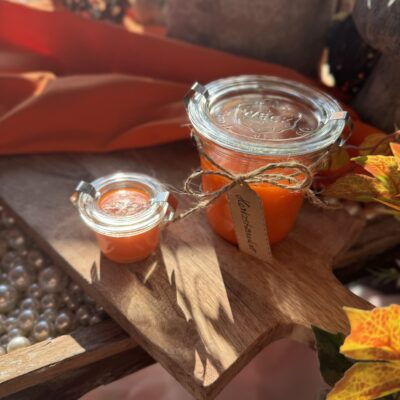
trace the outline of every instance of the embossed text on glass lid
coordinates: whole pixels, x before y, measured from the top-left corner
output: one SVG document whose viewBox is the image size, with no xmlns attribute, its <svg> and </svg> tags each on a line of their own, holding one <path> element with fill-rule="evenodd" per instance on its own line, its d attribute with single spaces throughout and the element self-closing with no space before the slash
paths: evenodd
<svg viewBox="0 0 400 400">
<path fill-rule="evenodd" d="M 270 76 L 246 75 L 237 77 L 226 78 L 211 82 L 203 87 L 204 93 L 195 92 L 188 104 L 188 116 L 195 130 L 203 137 L 212 141 L 225 148 L 244 153 L 259 155 L 272 154 L 276 155 L 301 154 L 310 153 L 328 147 L 338 139 L 344 127 L 344 122 L 339 120 L 331 121 L 331 116 L 342 109 L 334 99 L 317 89 L 292 81 Z"/>
</svg>

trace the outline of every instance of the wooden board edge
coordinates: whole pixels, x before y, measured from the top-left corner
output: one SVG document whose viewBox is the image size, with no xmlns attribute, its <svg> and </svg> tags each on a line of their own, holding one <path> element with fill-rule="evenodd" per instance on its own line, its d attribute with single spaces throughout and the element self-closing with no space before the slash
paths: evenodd
<svg viewBox="0 0 400 400">
<path fill-rule="evenodd" d="M 75 368 L 60 374 L 54 378 L 11 394 L 1 399 L 6 400 L 38 400 L 49 399 L 66 400 L 77 399 L 91 390 L 110 383 L 125 376 L 140 370 L 154 363 L 154 360 L 140 347 L 137 346 L 130 349 L 81 367 Z"/>
<path fill-rule="evenodd" d="M 93 326 L 80 328 L 69 335 L 64 335 L 48 341 L 40 342 L 23 349 L 4 355 L 0 357 L 0 397 L 9 395 L 16 392 L 47 381 L 67 372 L 90 364 L 128 350 L 140 348 L 118 325 L 111 320 L 107 320 Z"/>
</svg>

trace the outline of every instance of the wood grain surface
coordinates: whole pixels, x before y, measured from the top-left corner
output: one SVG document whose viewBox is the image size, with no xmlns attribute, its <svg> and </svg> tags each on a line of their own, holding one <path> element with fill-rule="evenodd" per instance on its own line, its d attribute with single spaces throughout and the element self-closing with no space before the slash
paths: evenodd
<svg viewBox="0 0 400 400">
<path fill-rule="evenodd" d="M 128 335 L 111 320 L 99 323 L 95 326 L 81 328 L 68 335 L 63 335 L 51 340 L 44 341 L 0 357 L 0 398 L 40 384 L 62 376 L 66 378 L 70 372 L 78 370 L 96 362 L 129 351 L 132 360 L 136 356 L 135 364 L 138 368 L 151 364 L 152 360 Z M 103 376 L 112 373 L 112 371 L 106 371 Z M 87 382 L 84 389 L 89 390 Z M 132 364 L 125 367 L 132 369 Z"/>
<path fill-rule="evenodd" d="M 126 350 L 112 356 L 104 358 L 84 366 L 77 365 L 76 368 L 69 370 L 46 381 L 4 397 L 2 400 L 77 400 L 90 391 L 102 385 L 108 384 L 144 368 L 155 362 L 141 347 L 137 346 L 129 350 Z"/>
<path fill-rule="evenodd" d="M 118 170 L 143 172 L 157 177 L 164 182 L 179 186 L 186 176 L 198 164 L 196 152 L 189 143 L 177 143 L 156 148 L 109 154 L 39 155 L 0 158 L 0 196 L 27 222 L 43 245 L 73 278 L 77 280 L 136 341 L 198 399 L 212 399 L 268 343 L 283 337 L 306 337 L 298 332 L 308 332 L 312 324 L 331 331 L 348 331 L 348 324 L 341 306 L 371 307 L 367 303 L 351 293 L 334 278 L 331 270 L 334 257 L 350 246 L 362 229 L 363 221 L 349 216 L 345 211 L 325 211 L 306 205 L 303 209 L 295 229 L 288 239 L 273 248 L 274 263 L 263 263 L 238 251 L 236 247 L 217 237 L 208 226 L 204 216 L 200 213 L 171 226 L 165 231 L 161 247 L 154 256 L 142 263 L 133 265 L 115 265 L 101 256 L 91 231 L 79 220 L 78 213 L 69 203 L 69 196 L 80 179 L 89 180 Z"/>
<path fill-rule="evenodd" d="M 111 319 L 91 327 L 83 327 L 68 335 L 63 335 L 51 340 L 45 341 L 0 357 L 0 398 L 9 400 L 64 399 L 76 399 L 81 395 L 93 388 L 112 381 L 153 363 L 152 358 L 128 336 Z"/>
</svg>

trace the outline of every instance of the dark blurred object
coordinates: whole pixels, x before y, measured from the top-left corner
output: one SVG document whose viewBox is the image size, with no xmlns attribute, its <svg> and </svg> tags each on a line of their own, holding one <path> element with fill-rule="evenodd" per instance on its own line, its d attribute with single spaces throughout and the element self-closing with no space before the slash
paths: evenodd
<svg viewBox="0 0 400 400">
<path fill-rule="evenodd" d="M 340 281 L 346 284 L 355 281 L 361 281 L 364 285 L 377 290 L 382 293 L 391 295 L 400 294 L 400 244 L 392 249 L 385 252 L 369 258 L 361 262 L 358 262 L 348 267 L 334 270 L 335 274 Z"/>
<path fill-rule="evenodd" d="M 136 21 L 144 25 L 158 24 L 164 24 L 165 20 L 165 6 L 166 0 L 131 0 L 132 8 L 134 15 Z"/>
<path fill-rule="evenodd" d="M 381 52 L 381 55 L 373 70 L 353 102 L 351 104 L 359 113 L 364 120 L 388 132 L 393 132 L 400 124 L 400 8 L 400 0 L 357 0 L 352 15 L 357 29 L 362 38 L 373 48 Z"/>
<path fill-rule="evenodd" d="M 349 15 L 352 11 L 354 7 L 355 1 L 356 0 L 338 0 L 337 3 L 336 9 L 338 14 L 345 15 Z"/>
<path fill-rule="evenodd" d="M 382 290 L 386 293 L 393 293 L 400 294 L 400 258 L 396 258 L 394 263 L 391 267 L 387 266 L 383 268 L 374 268 L 370 270 L 372 277 L 372 284 L 374 287 Z"/>
<path fill-rule="evenodd" d="M 73 12 L 82 16 L 98 20 L 106 20 L 115 23 L 120 24 L 126 13 L 130 5 L 128 0 L 62 0 L 64 6 Z"/>
<path fill-rule="evenodd" d="M 228 0 L 167 0 L 166 15 L 167 35 L 171 37 L 208 47 L 240 55 L 259 59 L 289 67 L 309 76 L 317 77 L 321 55 L 326 43 L 326 38 L 336 7 L 336 0 L 306 0 L 302 1 L 284 0 Z"/>
<path fill-rule="evenodd" d="M 331 73 L 335 79 L 336 86 L 342 91 L 353 96 L 358 92 L 371 72 L 374 66 L 379 59 L 380 55 L 379 51 L 375 50 L 364 41 L 358 32 L 351 16 L 348 16 L 344 19 L 335 21 L 330 31 L 328 39 L 328 61 Z"/>
<path fill-rule="evenodd" d="M 396 248 L 371 258 L 361 263 L 357 263 L 345 268 L 338 269 L 334 271 L 337 278 L 349 288 L 356 295 L 363 298 L 372 304 L 377 307 L 387 306 L 391 304 L 400 304 L 400 248 L 399 244 Z"/>
</svg>

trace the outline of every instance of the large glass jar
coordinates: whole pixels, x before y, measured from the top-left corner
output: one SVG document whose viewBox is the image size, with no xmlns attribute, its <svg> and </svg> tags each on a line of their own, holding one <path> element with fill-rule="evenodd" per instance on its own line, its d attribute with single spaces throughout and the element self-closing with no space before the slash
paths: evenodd
<svg viewBox="0 0 400 400">
<path fill-rule="evenodd" d="M 215 162 L 233 174 L 247 173 L 270 163 L 292 161 L 307 165 L 314 174 L 316 162 L 322 158 L 333 144 L 338 141 L 344 129 L 346 114 L 335 100 L 321 91 L 296 82 L 268 76 L 239 76 L 214 81 L 204 86 L 196 84 L 192 88 L 194 93 L 187 101 L 187 112 L 195 133 L 201 142 L 202 150 Z M 259 183 L 250 185 L 263 202 L 264 214 L 270 242 L 274 244 L 286 237 L 293 227 L 302 204 L 305 191 L 296 191 L 280 188 L 268 183 Z M 208 220 L 214 231 L 230 242 L 237 243 L 234 227 L 226 195 L 222 195 L 207 208 Z M 204 192 L 213 192 L 230 182 L 226 177 L 215 175 L 203 175 L 202 182 Z M 201 167 L 205 170 L 217 169 L 206 159 L 200 155 Z M 277 173 L 276 169 L 265 173 Z"/>
</svg>

